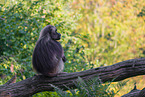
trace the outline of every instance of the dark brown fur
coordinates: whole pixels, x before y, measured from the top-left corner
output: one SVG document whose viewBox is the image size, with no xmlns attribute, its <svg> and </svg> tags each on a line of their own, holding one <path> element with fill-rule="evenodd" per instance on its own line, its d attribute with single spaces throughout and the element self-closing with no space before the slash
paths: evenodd
<svg viewBox="0 0 145 97">
<path fill-rule="evenodd" d="M 45 27 L 44 27 L 40 33 L 40 35 L 35 47 L 33 54 L 32 61 L 33 67 L 37 72 L 47 76 L 53 76 L 57 75 L 57 74 L 62 72 L 64 67 L 64 63 L 66 59 L 65 58 L 63 49 L 60 43 L 55 40 L 59 40 L 61 36 L 61 34 L 57 33 L 57 29 L 54 26 L 48 25 Z"/>
</svg>

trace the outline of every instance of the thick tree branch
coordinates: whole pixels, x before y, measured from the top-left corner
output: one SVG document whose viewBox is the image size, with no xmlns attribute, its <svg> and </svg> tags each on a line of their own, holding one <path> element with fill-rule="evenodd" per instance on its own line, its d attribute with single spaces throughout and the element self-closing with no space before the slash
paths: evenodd
<svg viewBox="0 0 145 97">
<path fill-rule="evenodd" d="M 78 72 L 63 74 L 59 75 L 56 77 L 51 78 L 43 76 L 44 75 L 34 76 L 29 78 L 25 80 L 12 84 L 8 85 L 4 85 L 0 87 L 0 92 L 1 94 L 5 93 L 9 93 L 12 97 L 22 97 L 26 96 L 27 97 L 36 93 L 44 91 L 53 91 L 53 86 L 52 88 L 50 84 L 52 84 L 56 86 L 61 88 L 62 89 L 66 90 L 65 85 L 72 88 L 72 87 L 75 88 L 75 86 L 73 82 L 77 80 L 78 76 L 84 79 L 85 80 L 99 76 L 99 78 L 103 81 L 101 82 L 112 81 L 118 81 L 131 77 L 139 75 L 144 75 L 145 73 L 145 58 L 141 58 L 139 59 L 135 59 L 129 60 L 114 64 L 114 65 L 102 67 L 92 69 L 83 71 L 82 72 Z"/>
</svg>

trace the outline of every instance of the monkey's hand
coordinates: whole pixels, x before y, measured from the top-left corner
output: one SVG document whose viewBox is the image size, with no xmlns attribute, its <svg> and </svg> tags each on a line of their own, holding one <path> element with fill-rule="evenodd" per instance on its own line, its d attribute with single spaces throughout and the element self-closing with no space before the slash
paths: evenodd
<svg viewBox="0 0 145 97">
<path fill-rule="evenodd" d="M 67 60 L 65 56 L 62 57 L 63 62 L 67 62 L 65 61 Z"/>
</svg>

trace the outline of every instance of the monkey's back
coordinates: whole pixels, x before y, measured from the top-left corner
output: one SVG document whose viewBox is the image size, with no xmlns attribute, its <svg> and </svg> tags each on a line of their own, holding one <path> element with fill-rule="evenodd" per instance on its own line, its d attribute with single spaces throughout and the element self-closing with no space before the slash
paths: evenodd
<svg viewBox="0 0 145 97">
<path fill-rule="evenodd" d="M 62 61 L 62 54 L 63 52 L 62 47 L 60 43 L 54 40 L 50 40 L 48 41 L 41 39 L 42 40 L 38 40 L 37 42 L 34 50 L 33 53 L 32 61 L 33 67 L 37 72 L 43 74 L 43 75 L 47 75 L 49 73 L 56 73 L 57 69 L 57 68 L 61 67 L 59 65 L 60 61 Z"/>
</svg>

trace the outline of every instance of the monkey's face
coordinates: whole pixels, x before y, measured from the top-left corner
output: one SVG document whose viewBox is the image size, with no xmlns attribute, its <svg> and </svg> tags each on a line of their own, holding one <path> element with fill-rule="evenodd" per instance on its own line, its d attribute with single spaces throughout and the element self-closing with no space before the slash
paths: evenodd
<svg viewBox="0 0 145 97">
<path fill-rule="evenodd" d="M 59 40 L 61 38 L 61 34 L 56 31 L 58 30 L 54 27 L 52 27 L 51 30 L 50 35 L 53 40 Z"/>
</svg>

